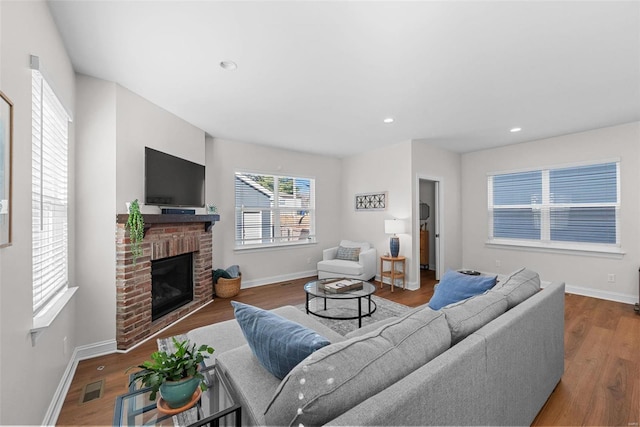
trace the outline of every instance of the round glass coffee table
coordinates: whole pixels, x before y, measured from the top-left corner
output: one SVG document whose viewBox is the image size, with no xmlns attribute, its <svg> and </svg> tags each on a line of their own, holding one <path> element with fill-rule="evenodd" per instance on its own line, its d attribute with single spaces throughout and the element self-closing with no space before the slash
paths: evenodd
<svg viewBox="0 0 640 427">
<path fill-rule="evenodd" d="M 372 284 L 368 282 L 362 281 L 362 288 L 357 290 L 352 290 L 340 293 L 329 292 L 324 289 L 324 285 L 346 279 L 333 278 L 310 281 L 304 287 L 306 295 L 306 302 L 305 306 L 307 314 L 311 314 L 323 318 L 341 320 L 358 320 L 358 327 L 362 327 L 362 317 L 371 316 L 375 311 L 377 307 L 375 301 L 372 301 L 371 296 L 377 288 Z M 339 301 L 342 302 L 349 300 L 357 300 L 357 315 L 352 315 L 349 311 L 355 312 L 355 309 L 350 307 L 332 312 L 331 307 L 327 308 L 327 300 Z M 313 311 L 310 306 L 310 301 L 316 298 L 323 299 L 322 309 L 318 308 L 319 303 Z M 363 305 L 363 298 L 365 301 Z"/>
</svg>

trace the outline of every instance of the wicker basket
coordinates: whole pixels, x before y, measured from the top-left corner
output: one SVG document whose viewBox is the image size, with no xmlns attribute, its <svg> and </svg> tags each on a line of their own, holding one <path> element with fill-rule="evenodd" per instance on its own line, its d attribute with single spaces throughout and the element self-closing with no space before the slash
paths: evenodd
<svg viewBox="0 0 640 427">
<path fill-rule="evenodd" d="M 222 298 L 230 298 L 235 296 L 239 293 L 241 285 L 241 276 L 231 279 L 219 278 L 214 286 L 216 296 Z"/>
</svg>

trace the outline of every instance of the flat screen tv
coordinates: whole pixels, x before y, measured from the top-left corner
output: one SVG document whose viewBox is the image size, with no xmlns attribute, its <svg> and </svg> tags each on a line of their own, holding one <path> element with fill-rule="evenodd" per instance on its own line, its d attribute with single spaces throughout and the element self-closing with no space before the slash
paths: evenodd
<svg viewBox="0 0 640 427">
<path fill-rule="evenodd" d="M 145 146 L 145 205 L 185 207 L 205 207 L 205 166 L 149 148 Z"/>
</svg>

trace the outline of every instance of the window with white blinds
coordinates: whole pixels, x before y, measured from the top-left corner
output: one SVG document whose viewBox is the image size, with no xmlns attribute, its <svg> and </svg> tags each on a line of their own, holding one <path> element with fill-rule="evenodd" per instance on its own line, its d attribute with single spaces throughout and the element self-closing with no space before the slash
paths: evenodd
<svg viewBox="0 0 640 427">
<path fill-rule="evenodd" d="M 68 226 L 67 219 L 68 197 L 68 128 L 69 118 L 64 108 L 40 72 L 32 69 L 32 254 L 33 276 L 33 309 L 35 314 L 68 285 Z"/>
<path fill-rule="evenodd" d="M 488 178 L 489 240 L 507 240 L 536 241 L 560 247 L 564 244 L 582 244 L 608 246 L 619 246 L 619 217 L 620 203 L 619 180 L 619 162 L 603 163 L 501 174 L 492 174 Z"/>
<path fill-rule="evenodd" d="M 315 241 L 315 179 L 305 178 L 247 173 L 235 173 L 235 182 L 236 233 L 235 234 L 236 248 L 242 248 L 274 246 L 307 243 Z"/>
</svg>

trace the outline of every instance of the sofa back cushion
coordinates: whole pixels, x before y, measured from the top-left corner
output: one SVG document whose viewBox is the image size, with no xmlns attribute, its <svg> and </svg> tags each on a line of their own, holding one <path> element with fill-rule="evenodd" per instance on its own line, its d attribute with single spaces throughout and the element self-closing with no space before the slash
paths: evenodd
<svg viewBox="0 0 640 427">
<path fill-rule="evenodd" d="M 539 274 L 526 268 L 522 268 L 510 274 L 506 279 L 499 282 L 491 291 L 506 296 L 508 304 L 508 309 L 510 309 L 527 299 L 536 293 L 541 289 Z"/>
<path fill-rule="evenodd" d="M 445 315 L 451 331 L 452 339 L 452 345 L 457 343 L 486 324 L 504 313 L 507 309 L 507 299 L 501 294 L 487 292 L 447 306 L 442 309 Z"/>
<path fill-rule="evenodd" d="M 431 299 L 428 304 L 433 310 L 437 310 L 447 305 L 466 299 L 475 295 L 481 294 L 495 286 L 496 282 L 496 276 L 480 275 L 477 276 L 464 274 L 456 271 L 448 270 L 441 279 Z"/>
<path fill-rule="evenodd" d="M 323 425 L 404 377 L 446 350 L 450 347 L 451 336 L 444 314 L 425 307 L 413 311 L 399 319 L 367 334 L 324 347 L 311 355 L 292 370 L 279 386 L 265 412 L 266 425 Z"/>
</svg>

